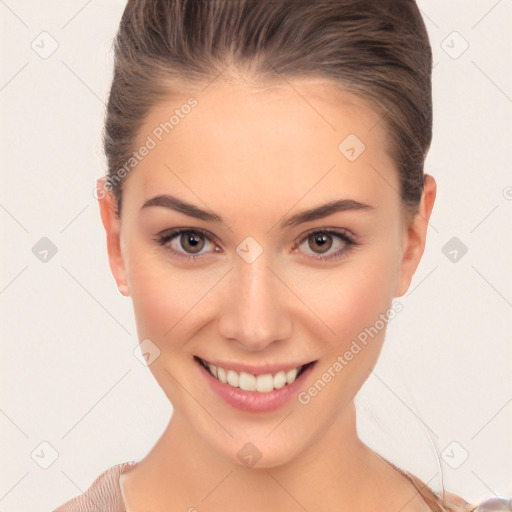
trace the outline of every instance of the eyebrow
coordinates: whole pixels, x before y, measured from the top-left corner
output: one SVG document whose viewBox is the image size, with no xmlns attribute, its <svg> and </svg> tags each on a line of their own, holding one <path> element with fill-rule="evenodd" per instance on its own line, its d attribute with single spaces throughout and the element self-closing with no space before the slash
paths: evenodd
<svg viewBox="0 0 512 512">
<path fill-rule="evenodd" d="M 297 213 L 281 223 L 280 228 L 290 227 L 323 218 L 335 213 L 339 212 L 359 210 L 372 210 L 373 206 L 350 199 L 341 199 L 332 201 L 308 210 Z M 166 194 L 159 195 L 145 201 L 140 210 L 153 206 L 168 208 L 184 214 L 188 216 L 208 222 L 223 223 L 222 219 L 219 215 L 204 210 L 192 204 L 171 195 Z"/>
</svg>

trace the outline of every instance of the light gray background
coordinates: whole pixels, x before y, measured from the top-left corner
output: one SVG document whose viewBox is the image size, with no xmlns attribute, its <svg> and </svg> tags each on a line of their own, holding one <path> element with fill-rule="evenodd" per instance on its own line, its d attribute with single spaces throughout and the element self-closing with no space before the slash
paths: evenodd
<svg viewBox="0 0 512 512">
<path fill-rule="evenodd" d="M 100 141 L 105 101 L 111 78 L 111 45 L 124 5 L 122 0 L 71 0 L 65 1 L 0 0 L 1 38 L 0 94 L 2 187 L 0 193 L 3 259 L 0 281 L 2 339 L 0 416 L 2 469 L 0 483 L 0 511 L 31 512 L 49 510 L 85 490 L 100 473 L 114 464 L 143 457 L 159 437 L 171 414 L 170 405 L 148 371 L 131 352 L 138 343 L 130 299 L 120 296 L 108 266 L 105 237 L 92 187 L 106 169 Z M 425 18 L 434 53 L 434 141 L 425 168 L 438 182 L 438 195 L 431 222 L 426 251 L 407 296 L 400 299 L 405 309 L 390 324 L 380 363 L 358 397 L 359 425 L 362 438 L 379 452 L 439 490 L 443 473 L 446 488 L 474 502 L 494 493 L 512 495 L 512 381 L 511 377 L 512 273 L 512 181 L 511 164 L 512 74 L 510 65 L 512 0 L 421 0 L 419 4 Z M 42 237 L 48 237 L 59 250 L 48 262 L 41 262 L 31 250 Z M 454 263 L 441 250 L 455 236 L 469 249 Z M 47 30 L 60 46 L 45 60 L 30 46 L 47 52 L 52 42 L 42 32 Z M 53 449 L 59 457 L 45 470 L 52 460 Z"/>
</svg>

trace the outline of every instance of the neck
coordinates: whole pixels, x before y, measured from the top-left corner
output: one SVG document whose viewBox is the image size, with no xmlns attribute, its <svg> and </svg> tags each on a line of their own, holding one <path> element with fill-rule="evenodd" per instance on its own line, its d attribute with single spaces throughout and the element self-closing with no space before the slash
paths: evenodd
<svg viewBox="0 0 512 512">
<path fill-rule="evenodd" d="M 382 504 L 382 498 L 399 479 L 403 488 L 405 480 L 362 442 L 357 437 L 355 408 L 352 402 L 322 437 L 310 440 L 309 445 L 295 457 L 280 465 L 266 468 L 247 467 L 224 457 L 204 442 L 184 417 L 175 412 L 163 434 L 153 448 L 127 479 L 137 482 L 125 494 L 130 505 L 127 511 L 137 510 L 136 495 L 144 496 L 143 506 L 156 512 L 162 510 L 189 510 L 205 508 L 213 512 L 226 510 L 226 503 L 230 503 L 230 509 L 241 509 L 247 512 L 264 510 L 269 508 L 285 510 L 316 509 L 357 510 L 371 509 L 378 503 Z"/>
</svg>

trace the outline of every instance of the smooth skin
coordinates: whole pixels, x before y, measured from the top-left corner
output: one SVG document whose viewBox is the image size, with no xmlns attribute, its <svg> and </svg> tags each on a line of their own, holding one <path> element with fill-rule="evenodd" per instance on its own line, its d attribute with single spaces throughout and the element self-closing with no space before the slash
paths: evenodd
<svg viewBox="0 0 512 512">
<path fill-rule="evenodd" d="M 115 219 L 115 203 L 111 194 L 98 193 L 101 217 L 106 233 L 110 267 L 121 293 L 132 298 L 139 340 L 150 339 L 162 353 L 148 368 L 174 407 L 168 427 L 148 454 L 121 481 L 128 512 L 217 511 L 385 511 L 417 512 L 428 509 L 410 483 L 357 438 L 354 398 L 376 364 L 385 337 L 385 327 L 305 406 L 295 398 L 276 411 L 263 413 L 243 412 L 228 405 L 206 385 L 192 356 L 253 364 L 318 361 L 302 389 L 310 387 L 348 348 L 357 335 L 391 308 L 393 298 L 405 295 L 424 250 L 428 224 L 436 194 L 436 180 L 427 174 L 418 214 L 409 218 L 400 200 L 398 171 L 388 154 L 385 129 L 378 115 L 360 98 L 321 78 L 274 82 L 266 87 L 218 80 L 205 89 L 170 97 L 150 110 L 134 146 L 138 148 L 161 122 L 193 96 L 199 103 L 127 176 L 124 188 L 121 220 Z M 295 213 L 338 199 L 351 199 L 370 205 L 371 209 L 340 212 L 282 230 L 280 223 Z M 141 208 L 146 200 L 160 194 L 170 194 L 222 217 L 223 223 L 200 220 L 164 207 Z M 202 260 L 181 259 L 173 250 L 188 258 L 195 251 L 178 237 L 163 247 L 154 240 L 160 232 L 172 228 L 204 229 L 214 236 L 209 240 L 200 236 Z M 327 229 L 350 232 L 360 245 L 352 246 L 333 235 L 331 248 L 324 255 L 342 254 L 341 259 L 315 260 L 324 250 L 310 238 L 300 242 L 309 231 Z M 350 134 L 356 134 L 367 148 L 355 161 L 349 161 L 337 147 Z M 264 250 L 256 260 L 249 264 L 236 253 L 237 246 L 250 235 Z M 249 441 L 263 454 L 255 467 L 245 467 L 236 454 Z"/>
</svg>

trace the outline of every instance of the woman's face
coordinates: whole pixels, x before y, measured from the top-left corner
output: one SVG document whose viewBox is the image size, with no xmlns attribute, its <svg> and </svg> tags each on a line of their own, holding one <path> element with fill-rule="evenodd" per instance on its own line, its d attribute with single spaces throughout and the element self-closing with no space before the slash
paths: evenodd
<svg viewBox="0 0 512 512">
<path fill-rule="evenodd" d="M 397 171 L 386 150 L 384 126 L 379 117 L 359 99 L 327 82 L 298 80 L 263 89 L 240 85 L 210 86 L 201 92 L 171 98 L 151 111 L 139 133 L 134 149 L 145 156 L 125 178 L 121 222 L 115 220 L 108 198 L 100 200 L 102 219 L 109 236 L 110 265 L 119 287 L 132 297 L 139 339 L 144 341 L 143 352 L 149 352 L 149 368 L 173 405 L 175 415 L 188 425 L 188 430 L 220 454 L 240 464 L 247 454 L 260 457 L 257 466 L 281 465 L 314 444 L 329 429 L 342 423 L 342 418 L 377 361 L 385 333 L 385 320 L 396 316 L 401 308 L 392 307 L 392 299 L 406 292 L 423 250 L 427 222 L 435 195 L 435 181 L 428 179 L 419 215 L 413 223 L 407 223 L 398 192 L 400 188 Z M 228 374 L 229 383 L 221 383 L 202 366 L 197 358 L 235 372 Z M 288 370 L 315 361 L 294 383 L 283 385 Z M 154 197 L 167 195 L 191 206 L 175 209 L 171 200 L 144 205 Z M 235 385 L 251 389 L 255 385 L 263 391 L 243 391 Z M 189 230 L 172 238 L 172 229 Z M 338 208 L 320 208 L 339 201 Z"/>
</svg>

